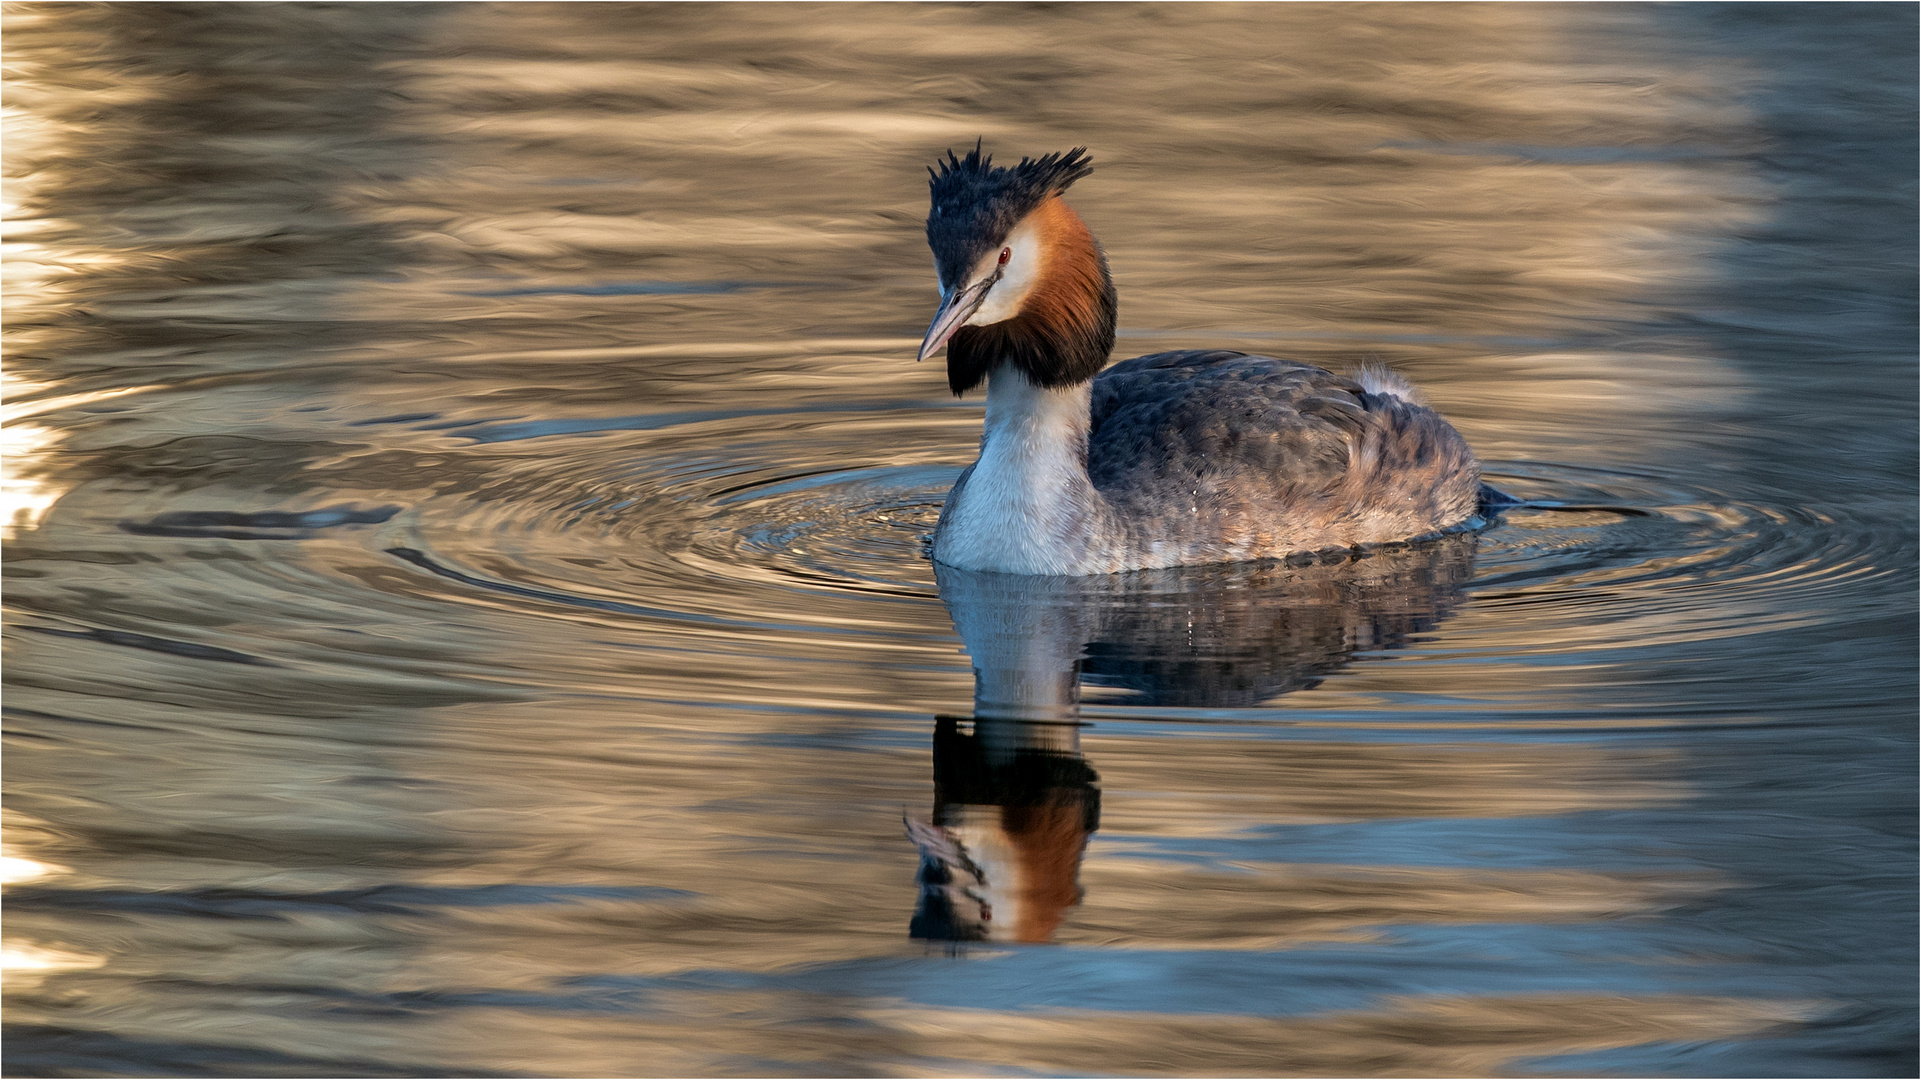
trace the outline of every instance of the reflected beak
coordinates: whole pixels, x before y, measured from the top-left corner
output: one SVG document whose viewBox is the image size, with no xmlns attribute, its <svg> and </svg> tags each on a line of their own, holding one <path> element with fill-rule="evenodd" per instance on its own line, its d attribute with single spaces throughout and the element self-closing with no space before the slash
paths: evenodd
<svg viewBox="0 0 1921 1080">
<path fill-rule="evenodd" d="M 923 361 L 940 349 L 947 341 L 983 303 L 990 288 L 999 280 L 1000 274 L 996 273 L 964 289 L 956 291 L 945 300 L 932 321 L 919 350 L 917 361 Z"/>
</svg>

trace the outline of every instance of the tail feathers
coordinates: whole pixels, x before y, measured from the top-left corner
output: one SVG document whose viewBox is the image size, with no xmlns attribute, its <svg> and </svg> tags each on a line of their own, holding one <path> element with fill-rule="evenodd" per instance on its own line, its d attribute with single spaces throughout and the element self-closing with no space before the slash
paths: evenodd
<svg viewBox="0 0 1921 1080">
<path fill-rule="evenodd" d="M 1412 404 L 1425 405 L 1425 399 L 1411 383 L 1379 362 L 1369 361 L 1360 365 L 1353 376 L 1369 394 L 1398 397 Z"/>
</svg>

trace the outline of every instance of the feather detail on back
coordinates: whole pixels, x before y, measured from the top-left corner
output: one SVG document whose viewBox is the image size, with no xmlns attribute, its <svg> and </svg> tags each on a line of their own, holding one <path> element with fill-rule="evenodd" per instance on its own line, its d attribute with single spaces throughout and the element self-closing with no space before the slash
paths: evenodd
<svg viewBox="0 0 1921 1080">
<path fill-rule="evenodd" d="M 1231 561 L 1424 536 L 1462 522 L 1474 513 L 1479 469 L 1463 439 L 1436 414 L 1408 398 L 1413 392 L 1401 380 L 1375 380 L 1380 390 L 1305 363 L 1228 351 L 1184 351 L 1135 358 L 1109 368 L 1093 381 L 1087 461 L 1090 478 L 1125 535 L 1105 538 L 1105 548 L 1120 550 L 1128 568 Z"/>
</svg>

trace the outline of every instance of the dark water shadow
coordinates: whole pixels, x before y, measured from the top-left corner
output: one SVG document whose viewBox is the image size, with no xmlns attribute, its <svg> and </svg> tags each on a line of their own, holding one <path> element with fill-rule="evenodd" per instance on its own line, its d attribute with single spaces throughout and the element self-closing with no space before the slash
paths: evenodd
<svg viewBox="0 0 1921 1080">
<path fill-rule="evenodd" d="M 188 1041 L 130 1038 L 97 1031 L 38 1024 L 5 1024 L 5 1074 L 24 1077 L 128 1076 L 193 1077 L 431 1077 L 448 1075 L 445 1070 L 429 1065 L 277 1053 L 257 1047 L 240 1047 Z M 512 1076 L 521 1074 L 462 1070 L 462 1076 Z"/>
</svg>

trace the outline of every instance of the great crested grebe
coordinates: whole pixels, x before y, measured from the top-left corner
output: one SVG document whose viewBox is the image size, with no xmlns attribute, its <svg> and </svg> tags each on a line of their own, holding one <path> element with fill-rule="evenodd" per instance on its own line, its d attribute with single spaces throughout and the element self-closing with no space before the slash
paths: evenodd
<svg viewBox="0 0 1921 1080">
<path fill-rule="evenodd" d="M 1116 295 L 1101 247 L 1061 193 L 1093 170 L 1083 148 L 995 168 L 978 146 L 965 157 L 948 156 L 930 173 L 931 209 L 926 224 L 943 298 L 918 353 L 923 361 L 946 344 L 949 384 L 956 395 L 989 383 L 980 458 L 955 481 L 932 540 L 934 560 L 960 569 L 1025 574 L 1080 575 L 1256 559 L 1408 539 L 1462 525 L 1483 500 L 1507 501 L 1479 483 L 1480 468 L 1462 436 L 1392 373 L 1364 370 L 1351 379 L 1308 364 L 1232 351 L 1177 351 L 1136 357 L 1103 370 L 1115 339 Z"/>
</svg>

